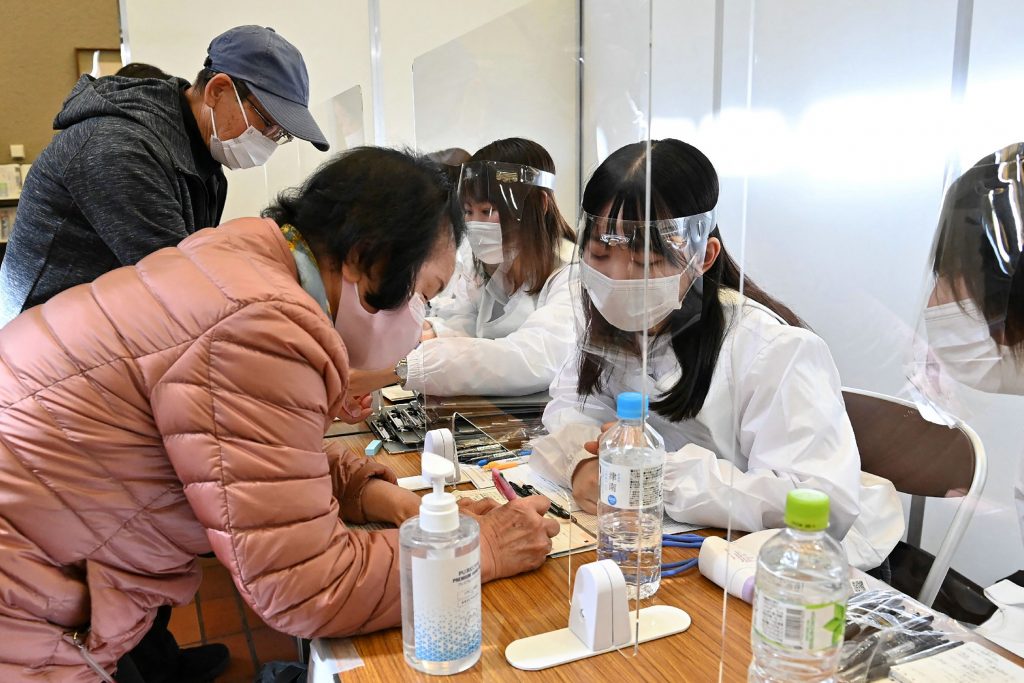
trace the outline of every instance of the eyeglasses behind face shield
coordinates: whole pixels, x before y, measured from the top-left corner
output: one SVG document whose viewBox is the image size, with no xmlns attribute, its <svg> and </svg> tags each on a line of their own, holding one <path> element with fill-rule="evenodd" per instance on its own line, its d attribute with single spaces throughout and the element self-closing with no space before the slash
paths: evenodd
<svg viewBox="0 0 1024 683">
<path fill-rule="evenodd" d="M 503 162 L 480 161 L 467 163 L 462 165 L 458 189 L 460 200 L 464 206 L 475 204 L 489 204 L 503 216 L 507 216 L 517 221 L 521 220 L 525 205 L 529 197 L 539 189 L 554 190 L 555 174 L 528 166 Z"/>
</svg>

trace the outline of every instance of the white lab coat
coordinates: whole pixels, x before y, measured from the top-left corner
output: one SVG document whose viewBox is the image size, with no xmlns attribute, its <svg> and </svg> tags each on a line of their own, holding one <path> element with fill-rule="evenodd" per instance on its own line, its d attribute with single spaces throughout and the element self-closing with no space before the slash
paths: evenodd
<svg viewBox="0 0 1024 683">
<path fill-rule="evenodd" d="M 504 396 L 526 395 L 547 389 L 574 347 L 576 329 L 573 317 L 573 289 L 578 281 L 575 271 L 566 264 L 572 255 L 572 243 L 565 241 L 562 251 L 563 266 L 550 275 L 539 294 L 531 295 L 521 289 L 509 296 L 505 290 L 504 270 L 501 266 L 487 282 L 466 279 L 464 287 L 456 286 L 454 299 L 439 306 L 434 316 L 428 318 L 438 338 L 425 341 L 407 357 L 408 374 L 404 387 L 428 395 L 445 396 L 470 394 Z"/>
<path fill-rule="evenodd" d="M 879 565 L 902 537 L 905 525 L 900 501 L 890 481 L 861 472 L 859 454 L 842 398 L 838 371 L 824 341 L 808 330 L 787 325 L 768 309 L 730 290 L 722 290 L 721 300 L 726 312 L 727 330 L 705 402 L 696 418 L 674 423 L 653 412 L 649 424 L 663 436 L 668 454 L 664 471 L 665 512 L 675 520 L 725 528 L 729 515 L 731 489 L 733 528 L 748 531 L 782 527 L 786 492 L 797 486 L 817 488 L 830 495 L 830 533 L 843 541 L 852 565 L 867 569 Z M 589 455 L 580 446 L 598 437 L 602 423 L 615 420 L 615 397 L 619 392 L 648 390 L 653 400 L 673 386 L 680 375 L 679 366 L 666 338 L 654 344 L 649 360 L 649 377 L 641 381 L 638 361 L 619 362 L 600 394 L 578 400 L 576 362 L 567 363 L 551 387 L 552 398 L 542 418 L 550 435 L 535 442 L 531 464 L 542 474 L 568 487 L 575 466 Z"/>
</svg>

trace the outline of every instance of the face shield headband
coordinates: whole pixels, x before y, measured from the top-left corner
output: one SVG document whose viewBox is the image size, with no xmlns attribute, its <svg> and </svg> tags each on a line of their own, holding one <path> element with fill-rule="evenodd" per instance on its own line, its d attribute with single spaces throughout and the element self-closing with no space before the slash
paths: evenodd
<svg viewBox="0 0 1024 683">
<path fill-rule="evenodd" d="M 528 197 L 538 189 L 554 190 L 555 174 L 525 165 L 501 162 L 485 161 L 463 163 L 458 186 L 458 193 L 464 207 L 480 204 L 490 204 L 493 209 L 497 210 L 499 215 L 517 221 L 521 221 L 525 204 Z"/>
</svg>

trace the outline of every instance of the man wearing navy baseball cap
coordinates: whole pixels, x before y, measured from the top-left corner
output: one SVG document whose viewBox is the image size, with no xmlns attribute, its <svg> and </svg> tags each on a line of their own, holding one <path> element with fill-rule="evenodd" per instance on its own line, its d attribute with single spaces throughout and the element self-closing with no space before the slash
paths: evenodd
<svg viewBox="0 0 1024 683">
<path fill-rule="evenodd" d="M 301 52 L 273 29 L 250 25 L 233 28 L 211 40 L 204 66 L 193 83 L 177 78 L 81 77 L 53 123 L 60 132 L 39 155 L 25 181 L 14 227 L 0 271 L 0 327 L 27 309 L 72 286 L 88 282 L 117 267 L 132 264 L 161 247 L 172 246 L 196 230 L 219 224 L 226 200 L 227 181 L 221 168 L 244 169 L 262 165 L 279 146 L 298 137 L 324 152 L 330 146 L 309 111 L 309 79 Z"/>
</svg>

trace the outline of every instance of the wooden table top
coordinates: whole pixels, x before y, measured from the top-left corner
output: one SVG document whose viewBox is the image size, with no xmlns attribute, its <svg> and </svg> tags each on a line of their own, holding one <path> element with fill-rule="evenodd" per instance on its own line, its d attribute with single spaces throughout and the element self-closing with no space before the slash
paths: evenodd
<svg viewBox="0 0 1024 683">
<path fill-rule="evenodd" d="M 640 680 L 705 681 L 718 679 L 719 662 L 724 660 L 724 681 L 745 681 L 751 655 L 750 640 L 751 606 L 729 596 L 723 651 L 723 591 L 694 569 L 682 575 L 665 579 L 656 595 L 640 605 L 664 604 L 679 607 L 690 615 L 693 623 L 687 632 L 641 644 L 639 656 L 634 657 L 632 647 L 622 653 L 613 652 L 543 671 L 529 672 L 516 669 L 506 662 L 503 649 L 513 640 L 567 627 L 570 592 L 568 581 L 571 560 L 573 571 L 582 564 L 596 560 L 595 551 L 549 560 L 534 572 L 482 585 L 483 619 L 483 648 L 480 661 L 470 670 L 452 678 L 471 681 L 574 681 L 593 680 L 632 681 Z M 416 672 L 404 662 L 400 627 L 351 639 L 365 665 L 342 674 L 345 681 L 426 681 L 437 679 Z M 376 459 L 392 468 L 399 477 L 418 474 L 418 453 L 391 455 L 382 452 Z M 698 550 L 664 548 L 665 562 L 696 557 Z M 371 437 L 367 433 L 338 437 L 359 453 Z"/>
</svg>

